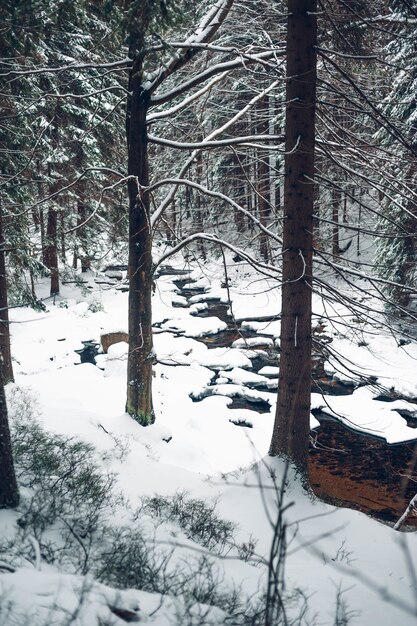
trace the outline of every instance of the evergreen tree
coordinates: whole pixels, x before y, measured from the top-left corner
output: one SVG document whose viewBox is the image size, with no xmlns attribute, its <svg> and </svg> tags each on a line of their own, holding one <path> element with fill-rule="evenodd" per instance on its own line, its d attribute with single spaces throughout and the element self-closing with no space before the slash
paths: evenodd
<svg viewBox="0 0 417 626">
<path fill-rule="evenodd" d="M 281 328 L 280 342 L 281 350 L 279 383 L 276 415 L 269 455 L 281 454 L 291 459 L 302 473 L 307 474 L 307 457 L 310 411 L 312 336 L 311 324 L 312 302 L 313 207 L 314 201 L 315 138 L 315 115 L 317 72 L 316 46 L 317 42 L 317 0 L 290 0 L 288 4 L 286 114 L 285 135 L 286 139 L 283 252 Z"/>
<path fill-rule="evenodd" d="M 386 236 L 378 241 L 376 263 L 381 277 L 393 284 L 387 283 L 384 288 L 391 302 L 391 306 L 399 305 L 403 307 L 409 305 L 411 290 L 414 286 L 416 262 L 417 228 L 417 42 L 415 36 L 415 25 L 417 18 L 417 11 L 412 4 L 399 1 L 393 3 L 392 12 L 390 16 L 394 37 L 385 48 L 385 54 L 393 70 L 386 69 L 387 90 L 381 108 L 384 114 L 401 133 L 402 142 L 396 141 L 390 129 L 384 128 L 375 136 L 392 155 L 392 179 L 390 191 L 383 201 L 383 213 L 380 220 L 380 226 Z"/>
<path fill-rule="evenodd" d="M 19 502 L 19 493 L 14 468 L 9 426 L 8 421 L 7 406 L 4 387 L 3 374 L 3 367 L 0 367 L 0 508 L 13 508 L 17 506 Z"/>
</svg>

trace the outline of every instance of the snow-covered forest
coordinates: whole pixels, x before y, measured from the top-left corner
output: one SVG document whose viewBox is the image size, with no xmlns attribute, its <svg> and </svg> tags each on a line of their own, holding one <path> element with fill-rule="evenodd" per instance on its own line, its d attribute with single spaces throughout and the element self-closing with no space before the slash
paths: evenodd
<svg viewBox="0 0 417 626">
<path fill-rule="evenodd" d="M 412 626 L 417 620 L 417 235 L 417 1 L 408 0 L 1 0 L 0 74 L 0 626 L 120 626 L 129 622 L 166 626 Z"/>
</svg>

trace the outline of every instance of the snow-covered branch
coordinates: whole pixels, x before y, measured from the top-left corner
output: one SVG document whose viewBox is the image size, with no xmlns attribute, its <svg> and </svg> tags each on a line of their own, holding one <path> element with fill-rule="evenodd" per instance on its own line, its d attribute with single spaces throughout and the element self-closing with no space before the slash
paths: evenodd
<svg viewBox="0 0 417 626">
<path fill-rule="evenodd" d="M 273 50 L 268 51 L 253 55 L 246 54 L 239 58 L 228 61 L 218 63 L 210 67 L 182 83 L 168 92 L 158 95 L 151 96 L 151 104 L 156 105 L 163 104 L 171 100 L 198 85 L 215 75 L 226 71 L 230 71 L 239 67 L 245 67 L 246 65 L 261 64 L 265 63 L 270 59 L 274 58 L 278 53 Z"/>
<path fill-rule="evenodd" d="M 45 197 L 34 203 L 29 207 L 26 208 L 25 211 L 26 212 L 35 208 L 49 201 L 75 186 L 78 183 L 87 176 L 88 173 L 93 172 L 101 172 L 117 176 L 119 177 L 119 181 L 125 182 L 127 178 L 123 176 L 123 174 L 116 170 L 110 168 L 104 167 L 89 167 L 84 170 L 75 180 L 68 184 L 64 186 Z"/>
<path fill-rule="evenodd" d="M 269 86 L 257 94 L 242 108 L 224 124 L 210 133 L 203 141 L 211 141 L 225 132 L 244 116 L 254 105 L 277 86 L 279 81 L 273 81 Z M 151 219 L 153 228 L 165 210 L 172 201 L 176 194 L 177 186 L 172 188 L 153 215 Z M 196 156 L 200 153 L 201 149 L 194 150 L 182 167 L 177 177 L 177 178 L 182 179 L 195 160 Z"/>
<path fill-rule="evenodd" d="M 256 268 L 262 274 L 279 279 L 281 271 L 279 268 L 260 262 L 245 251 L 243 251 L 229 242 L 220 238 L 213 234 L 201 232 L 199 233 L 195 233 L 187 237 L 161 256 L 154 264 L 154 270 L 169 258 L 193 242 L 200 240 L 207 241 L 226 248 L 237 254 L 247 261 L 251 266 Z"/>
<path fill-rule="evenodd" d="M 124 70 L 132 65 L 132 61 L 129 57 L 118 61 L 107 63 L 69 63 L 65 65 L 54 67 L 50 67 L 46 66 L 23 70 L 14 68 L 0 74 L 1 78 L 12 76 L 16 76 L 17 77 L 38 74 L 59 73 L 69 71 L 89 69 Z"/>
<path fill-rule="evenodd" d="M 147 117 L 147 123 L 151 123 L 158 120 L 164 119 L 173 115 L 184 109 L 196 100 L 209 91 L 216 84 L 225 78 L 228 74 L 228 72 L 224 72 L 218 75 L 217 75 L 209 82 L 200 89 L 187 97 L 183 101 L 178 104 L 163 111 L 150 114 Z"/>
<path fill-rule="evenodd" d="M 190 61 L 199 49 L 193 47 L 193 44 L 203 44 L 211 41 L 226 18 L 235 0 L 217 0 L 203 18 L 194 33 L 187 38 L 177 53 L 169 60 L 167 64 L 157 70 L 154 74 L 149 76 L 146 81 L 146 88 L 151 94 L 160 86 L 163 81 Z"/>
<path fill-rule="evenodd" d="M 195 189 L 206 195 L 217 198 L 225 202 L 231 206 L 236 210 L 242 213 L 250 220 L 261 230 L 276 241 L 281 244 L 282 242 L 281 238 L 264 226 L 262 224 L 251 212 L 245 209 L 228 196 L 220 192 L 213 191 L 193 181 L 186 179 L 171 179 L 167 178 L 157 182 L 146 189 L 148 193 L 159 187 L 168 184 L 177 186 L 180 185 L 185 185 Z"/>
<path fill-rule="evenodd" d="M 409 515 L 413 513 L 417 513 L 417 494 L 415 494 L 413 498 L 410 501 L 406 509 L 403 514 L 396 523 L 393 528 L 396 530 L 399 530 L 406 520 Z"/>
<path fill-rule="evenodd" d="M 149 134 L 148 137 L 149 142 L 155 144 L 177 149 L 187 150 L 202 149 L 209 149 L 225 147 L 233 145 L 238 145 L 249 146 L 262 149 L 267 149 L 269 146 L 261 145 L 257 145 L 252 142 L 278 142 L 283 143 L 285 139 L 283 135 L 253 135 L 214 140 L 203 140 L 200 142 L 181 142 L 159 137 Z M 272 146 L 272 149 L 277 149 L 277 146 Z"/>
</svg>

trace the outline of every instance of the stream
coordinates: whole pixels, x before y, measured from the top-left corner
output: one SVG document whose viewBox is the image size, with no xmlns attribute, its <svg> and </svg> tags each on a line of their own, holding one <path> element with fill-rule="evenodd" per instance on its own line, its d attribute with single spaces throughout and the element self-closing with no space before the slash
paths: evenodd
<svg viewBox="0 0 417 626">
<path fill-rule="evenodd" d="M 351 430 L 335 419 L 320 411 L 313 411 L 321 426 L 312 432 L 309 454 L 309 472 L 311 488 L 317 496 L 331 503 L 361 511 L 381 521 L 391 524 L 398 520 L 417 490 L 415 469 L 417 465 L 417 441 L 390 445 L 382 439 Z M 237 339 L 252 339 L 250 346 L 251 372 L 256 373 L 266 366 L 275 368 L 279 363 L 279 351 L 273 343 L 267 346 L 261 344 L 266 336 L 246 329 L 235 323 L 228 311 L 228 305 L 217 299 L 210 298 L 201 300 L 207 305 L 205 309 L 194 314 L 200 317 L 217 317 L 227 324 L 227 329 L 218 333 L 194 338 L 212 348 L 230 347 Z M 358 385 L 341 383 L 326 375 L 323 366 L 323 359 L 320 354 L 314 354 L 312 390 L 329 396 L 351 394 Z M 265 400 L 255 400 L 235 395 L 229 409 L 242 408 L 262 413 L 270 412 L 270 404 Z M 186 299 L 188 307 L 190 298 L 198 294 L 204 295 L 204 289 L 190 287 L 190 278 L 182 277 L 174 280 L 177 293 Z M 255 389 L 261 392 L 276 392 L 277 381 L 270 380 L 267 385 L 245 383 L 245 389 Z M 409 516 L 406 526 L 410 529 L 417 529 L 417 516 Z M 250 422 L 231 419 L 236 426 L 251 427 Z M 255 337 L 260 339 L 260 346 L 252 344 Z M 416 420 L 410 418 L 409 424 L 417 427 Z M 174 269 L 164 273 L 179 274 Z M 222 373 L 216 372 L 218 378 Z M 211 386 L 216 384 L 215 378 Z"/>
</svg>

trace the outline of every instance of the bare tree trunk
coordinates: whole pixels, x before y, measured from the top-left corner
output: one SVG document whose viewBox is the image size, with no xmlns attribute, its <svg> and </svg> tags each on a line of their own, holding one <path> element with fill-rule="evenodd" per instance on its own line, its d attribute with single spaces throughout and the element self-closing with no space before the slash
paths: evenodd
<svg viewBox="0 0 417 626">
<path fill-rule="evenodd" d="M 42 207 L 39 210 L 40 232 L 40 239 L 42 254 L 42 261 L 45 266 L 47 266 L 46 255 L 47 246 L 46 243 L 45 228 L 45 224 L 44 213 Z"/>
<path fill-rule="evenodd" d="M 86 232 L 84 223 L 86 219 L 86 208 L 85 204 L 84 199 L 79 199 L 77 203 L 77 223 L 78 227 L 77 231 L 78 249 L 78 254 L 80 259 L 81 265 L 81 269 L 82 273 L 84 273 L 91 268 L 91 257 L 88 251 L 88 244 L 86 240 Z"/>
<path fill-rule="evenodd" d="M 64 265 L 65 265 L 66 261 L 66 250 L 65 229 L 65 215 L 63 210 L 61 210 L 60 215 L 60 248 L 61 260 Z"/>
<path fill-rule="evenodd" d="M 193 217 L 193 221 L 196 227 L 198 232 L 204 232 L 203 206 L 201 194 L 197 192 L 195 198 Z M 203 164 L 202 153 L 201 151 L 197 154 L 196 161 L 196 182 L 202 185 L 203 171 Z M 202 240 L 199 240 L 197 244 L 198 250 L 204 260 L 206 260 L 206 253 L 204 243 Z"/>
<path fill-rule="evenodd" d="M 146 119 L 149 102 L 149 93 L 140 85 L 141 73 L 141 61 L 135 60 L 131 73 L 131 97 L 128 107 L 127 136 L 128 144 L 128 174 L 132 177 L 128 182 L 129 203 L 129 349 L 126 411 L 143 426 L 154 422 L 154 414 L 152 402 L 152 369 L 153 361 L 152 314 L 151 305 L 153 276 L 152 259 L 152 237 L 150 223 L 150 203 L 149 194 L 143 191 L 142 186 L 149 185 L 147 146 L 147 132 Z"/>
<path fill-rule="evenodd" d="M 269 159 L 267 151 L 259 151 L 257 171 L 257 181 L 258 203 L 259 221 L 266 228 L 270 214 L 270 202 L 271 198 L 269 180 Z M 258 132 L 262 135 L 267 135 L 269 130 L 269 124 L 268 120 L 269 106 L 266 94 L 260 101 L 258 107 L 261 119 L 258 125 Z M 262 259 L 267 263 L 270 259 L 269 244 L 268 237 L 265 232 L 260 231 L 260 254 Z"/>
<path fill-rule="evenodd" d="M 288 0 L 286 125 L 283 252 L 283 270 L 280 374 L 276 415 L 270 450 L 271 455 L 282 455 L 291 460 L 303 474 L 308 475 L 307 463 L 310 411 L 312 334 L 311 329 L 313 221 L 314 187 L 315 116 L 316 82 L 317 0 Z"/>
<path fill-rule="evenodd" d="M 234 197 L 237 203 L 244 207 L 245 204 L 245 184 L 243 180 L 241 163 L 236 154 L 233 155 L 234 189 Z M 243 213 L 239 211 L 234 208 L 234 222 L 236 226 L 238 233 L 245 233 L 245 221 Z"/>
<path fill-rule="evenodd" d="M 57 243 L 57 211 L 52 207 L 48 209 L 47 222 L 46 240 L 45 253 L 45 263 L 51 274 L 51 285 L 50 292 L 51 296 L 59 293 L 59 273 L 58 266 Z"/>
<path fill-rule="evenodd" d="M 2 371 L 4 384 L 14 381 L 11 353 L 10 340 L 10 331 L 8 309 L 8 300 L 6 274 L 5 251 L 5 242 L 3 228 L 3 211 L 0 203 L 0 353 L 2 356 Z"/>
<path fill-rule="evenodd" d="M 332 194 L 332 256 L 334 261 L 337 261 L 338 257 L 340 253 L 339 236 L 339 206 L 341 203 L 341 192 L 337 189 L 333 189 Z"/>
<path fill-rule="evenodd" d="M 19 502 L 19 493 L 14 469 L 10 434 L 8 420 L 6 399 L 5 395 L 3 377 L 3 368 L 0 366 L 0 508 L 13 508 L 17 506 Z"/>
<path fill-rule="evenodd" d="M 314 197 L 313 220 L 313 248 L 316 250 L 321 250 L 323 246 L 322 241 L 320 225 L 320 192 L 319 185 L 315 183 L 314 190 Z"/>
</svg>

